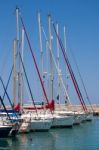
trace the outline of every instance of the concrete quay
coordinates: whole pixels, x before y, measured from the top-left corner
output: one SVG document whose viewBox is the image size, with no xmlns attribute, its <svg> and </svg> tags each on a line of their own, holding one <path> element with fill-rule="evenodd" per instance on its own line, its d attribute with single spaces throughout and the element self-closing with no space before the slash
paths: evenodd
<svg viewBox="0 0 99 150">
<path fill-rule="evenodd" d="M 58 110 L 69 111 L 74 111 L 81 112 L 83 110 L 81 105 L 70 105 L 68 106 L 64 104 L 60 104 L 59 106 L 59 104 L 55 104 L 55 110 L 60 111 Z M 92 108 L 91 110 L 91 107 L 88 105 L 86 105 L 89 112 L 92 112 L 92 110 L 93 109 L 93 115 L 95 116 L 99 116 L 99 104 L 92 104 Z"/>
</svg>

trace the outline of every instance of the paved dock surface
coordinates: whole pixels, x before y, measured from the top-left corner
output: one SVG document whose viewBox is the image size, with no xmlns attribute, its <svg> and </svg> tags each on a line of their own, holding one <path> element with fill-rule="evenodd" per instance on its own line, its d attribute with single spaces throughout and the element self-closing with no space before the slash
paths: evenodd
<svg viewBox="0 0 99 150">
<path fill-rule="evenodd" d="M 81 105 L 72 105 L 68 106 L 64 104 L 59 104 L 61 105 L 55 104 L 55 108 L 56 110 L 60 110 L 67 111 L 65 110 L 70 111 L 78 111 L 78 112 L 83 110 Z M 95 116 L 99 116 L 99 104 L 93 104 L 92 107 L 88 105 L 87 106 L 88 111 L 92 111 L 93 110 L 94 117 Z"/>
</svg>

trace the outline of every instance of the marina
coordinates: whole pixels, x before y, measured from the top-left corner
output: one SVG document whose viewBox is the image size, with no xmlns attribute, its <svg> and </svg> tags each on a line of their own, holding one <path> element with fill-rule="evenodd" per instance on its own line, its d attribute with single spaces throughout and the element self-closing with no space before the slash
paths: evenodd
<svg viewBox="0 0 99 150">
<path fill-rule="evenodd" d="M 81 14 L 78 15 L 81 10 L 78 11 L 78 7 L 70 3 L 73 7 L 77 8 L 77 16 L 79 16 L 79 19 L 70 17 L 71 15 L 67 13 L 63 15 L 63 11 L 57 11 L 61 3 L 58 0 L 58 8 L 54 1 L 52 6 L 46 3 L 47 7 L 44 8 L 44 2 L 40 2 L 40 7 L 36 6 L 28 6 L 29 2 L 24 2 L 24 7 L 22 8 L 20 1 L 18 6 L 13 2 L 14 12 L 12 17 L 11 13 L 9 19 L 9 25 L 5 27 L 1 26 L 2 29 L 6 29 L 4 33 L 10 28 L 11 32 L 8 31 L 7 40 L 10 43 L 5 42 L 4 37 L 1 37 L 2 33 L 0 29 L 0 40 L 1 38 L 0 52 L 1 59 L 0 60 L 0 149 L 13 150 L 60 150 L 99 150 L 99 145 L 98 141 L 99 137 L 99 116 L 98 87 L 99 86 L 98 81 L 95 76 L 98 72 L 97 70 L 93 71 L 97 65 L 93 65 L 96 57 L 98 58 L 96 54 L 97 49 L 93 47 L 94 51 L 90 51 L 93 42 L 89 42 L 90 48 L 88 48 L 88 39 L 92 38 L 89 33 L 93 34 L 87 30 L 93 28 L 83 24 L 82 25 L 80 19 L 84 19 Z M 7 9 L 10 8 L 8 14 L 12 12 L 12 9 L 10 3 Z M 80 34 L 77 42 L 76 32 Z M 84 39 L 79 43 L 82 34 Z M 44 12 L 39 9 L 37 9 L 41 7 L 43 8 Z M 72 23 L 70 23 L 70 18 L 72 18 Z M 76 25 L 76 30 L 72 30 Z M 83 31 L 87 26 L 86 32 Z M 64 4 L 68 3 L 63 0 Z M 63 8 L 67 7 L 62 4 Z M 87 32 L 88 31 L 89 35 L 87 38 Z M 1 48 L 2 44 L 5 48 Z M 6 49 L 10 49 L 8 53 Z M 95 52 L 95 56 L 91 54 Z M 77 25 L 76 21 L 80 22 Z M 34 2 L 30 3 L 34 5 Z M 83 7 L 86 5 L 83 3 Z M 80 3 L 79 7 L 82 7 Z M 34 11 L 37 14 L 33 14 Z M 81 25 L 82 29 L 79 29 Z M 48 3 L 52 4 L 52 2 Z M 6 10 L 5 13 L 7 15 Z"/>
<path fill-rule="evenodd" d="M 80 74 L 79 75 L 81 79 L 84 91 L 85 91 L 86 96 L 89 103 L 89 108 L 85 103 L 85 101 L 80 89 L 77 81 L 71 66 L 68 56 L 67 57 L 66 47 L 64 47 L 61 37 L 59 36 L 58 25 L 58 24 L 53 23 L 52 25 L 51 19 L 51 15 L 48 15 L 48 40 L 41 21 L 41 16 L 39 12 L 38 15 L 39 38 L 39 40 L 41 56 L 41 61 L 42 65 L 40 70 L 36 59 L 35 54 L 32 48 L 30 40 L 28 35 L 27 30 L 22 17 L 20 13 L 19 14 L 20 11 L 18 7 L 16 7 L 16 40 L 14 40 L 13 45 L 13 64 L 10 75 L 8 79 L 7 85 L 5 86 L 1 76 L 0 78 L 4 91 L 3 99 L 2 97 L 0 97 L 1 103 L 1 112 L 0 114 L 2 123 L 0 128 L 1 134 L 1 138 L 6 137 L 13 136 L 19 133 L 27 133 L 37 131 L 42 131 L 43 132 L 48 131 L 52 128 L 72 128 L 74 124 L 75 125 L 79 125 L 83 122 L 89 121 L 93 121 L 93 114 L 94 110 L 90 101 L 83 81 Z M 25 65 L 24 64 L 24 52 L 23 54 L 24 49 L 25 37 L 29 48 L 30 54 L 31 54 L 35 69 L 36 69 L 37 75 L 40 82 L 40 86 L 42 90 L 42 94 L 45 101 L 38 105 L 35 104 L 34 96 L 31 88 L 29 79 L 27 74 Z M 70 75 L 72 83 L 73 83 L 74 89 L 77 95 L 80 105 L 79 107 L 72 105 L 66 86 L 63 80 L 62 72 L 60 73 L 59 51 L 59 47 L 63 55 L 64 61 Z M 47 44 L 47 49 L 49 53 L 49 62 L 50 69 L 48 70 L 50 74 L 48 81 L 49 80 L 50 81 L 48 87 L 45 86 L 44 82 L 44 69 L 43 71 L 44 65 L 43 60 L 42 37 L 42 33 L 44 34 Z M 25 77 L 32 104 L 31 105 L 27 104 L 26 107 L 23 102 L 24 95 L 23 91 L 24 87 L 24 80 L 23 75 Z M 57 63 L 54 56 L 53 54 L 52 41 L 51 35 L 52 37 L 52 26 L 55 33 L 57 42 L 57 59 L 58 57 Z M 57 71 L 58 83 L 58 94 L 56 98 L 55 99 L 54 92 L 54 75 L 54 69 L 53 64 L 54 64 Z M 13 73 L 13 101 L 11 101 L 11 100 L 7 91 L 7 90 L 12 73 Z M 60 86 L 62 84 L 64 93 L 63 95 L 65 95 L 66 99 L 63 96 L 65 103 L 66 104 L 61 104 L 60 100 L 61 94 L 60 94 L 62 90 Z M 8 106 L 4 104 L 4 99 L 5 95 L 6 95 L 11 106 Z M 64 40 L 66 43 L 66 38 L 65 27 L 64 30 Z M 50 96 L 51 100 L 48 100 Z M 21 32 L 21 38 L 20 35 L 20 30 Z M 48 91 L 45 89 L 48 88 Z M 20 50 L 20 46 L 21 44 L 21 48 Z M 58 102 L 55 101 L 57 100 Z"/>
</svg>

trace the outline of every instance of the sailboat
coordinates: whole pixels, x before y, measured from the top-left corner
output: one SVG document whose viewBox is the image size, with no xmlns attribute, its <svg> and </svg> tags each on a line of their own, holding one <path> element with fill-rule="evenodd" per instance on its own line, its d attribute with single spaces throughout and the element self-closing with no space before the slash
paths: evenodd
<svg viewBox="0 0 99 150">
<path fill-rule="evenodd" d="M 22 43 L 20 43 L 19 34 L 19 20 L 20 18 L 22 24 L 22 20 L 21 15 L 19 19 L 19 8 L 16 8 L 17 27 L 17 40 L 15 40 L 14 49 L 14 67 L 15 65 L 14 69 L 16 69 L 15 59 L 16 53 L 16 48 L 18 51 L 19 68 L 18 73 L 19 71 L 18 76 L 18 98 L 20 102 L 20 106 L 21 110 L 19 111 L 22 111 L 21 117 L 23 120 L 23 122 L 19 130 L 20 133 L 32 131 L 37 130 L 49 130 L 51 126 L 51 120 L 50 122 L 47 118 L 44 122 L 44 119 L 39 117 L 38 118 L 37 111 L 37 110 L 34 103 L 34 100 L 31 88 L 30 87 L 29 81 L 27 76 L 25 67 L 23 62 L 23 58 L 22 57 L 19 49 L 19 45 L 22 44 L 22 50 L 23 52 L 24 42 L 24 31 L 26 35 L 26 39 L 27 37 L 26 31 L 23 24 L 22 25 Z M 27 83 L 28 87 L 32 100 L 33 104 L 35 108 L 35 111 L 30 111 L 29 105 L 26 109 L 25 109 L 22 102 L 22 76 L 23 72 L 22 71 L 24 71 L 25 76 Z M 16 70 L 14 70 L 14 105 L 16 102 Z M 38 69 L 37 64 L 35 64 L 37 68 L 38 71 Z M 28 109 L 28 114 L 27 112 Z M 36 115 L 35 113 L 36 110 Z M 22 70 L 21 69 L 22 67 Z"/>
<path fill-rule="evenodd" d="M 3 101 L 3 100 L 0 95 L 0 99 L 1 103 L 2 104 L 5 111 L 5 113 L 0 113 L 0 138 L 4 138 L 10 136 L 16 136 L 18 132 L 20 126 L 20 122 L 19 121 L 15 122 L 14 122 L 13 118 L 10 117 L 9 113 L 8 113 Z"/>
<path fill-rule="evenodd" d="M 29 107 L 27 107 L 28 111 L 30 115 L 29 114 L 30 120 L 30 130 L 34 131 L 35 129 L 35 131 L 38 130 L 43 130 L 41 131 L 45 130 L 45 131 L 50 129 L 51 125 L 51 120 L 42 118 L 38 116 L 37 112 L 37 108 L 35 107 L 34 100 L 30 86 L 28 80 L 25 70 L 24 66 L 23 61 L 20 56 L 21 61 L 25 74 L 29 89 L 30 94 L 32 99 L 32 101 L 34 105 L 36 113 L 36 115 L 34 115 L 34 111 L 29 111 Z M 37 65 L 36 60 L 34 56 L 34 54 L 31 47 L 28 36 L 26 30 L 26 29 L 23 22 L 21 15 L 20 18 L 22 25 L 23 28 L 26 36 L 26 40 L 27 39 L 31 54 L 32 54 L 33 60 L 38 74 L 42 88 L 45 95 L 45 97 L 47 101 L 48 104 L 48 100 L 44 87 L 41 77 L 39 70 Z"/>
<path fill-rule="evenodd" d="M 92 114 L 89 112 L 88 111 L 88 110 L 85 104 L 82 94 L 80 90 L 77 82 L 73 72 L 68 58 L 65 50 L 62 42 L 60 36 L 59 38 L 59 34 L 58 34 L 54 23 L 53 26 L 56 36 L 58 40 L 58 42 L 60 46 L 64 59 L 70 74 L 72 81 L 76 91 L 78 98 L 80 101 L 81 105 L 83 109 L 83 114 L 81 111 L 80 115 L 82 119 L 82 120 L 86 120 L 86 119 L 89 115 L 90 120 L 92 118 Z"/>
<path fill-rule="evenodd" d="M 51 17 L 52 16 L 48 15 L 48 24 L 49 36 L 49 40 L 48 42 L 47 37 L 43 27 L 40 23 L 39 27 L 40 26 L 42 30 L 41 30 L 43 33 L 45 37 L 46 43 L 46 47 L 48 51 L 49 49 L 50 61 L 50 69 L 51 67 L 50 74 L 51 79 L 50 77 L 51 87 L 51 92 L 50 94 L 52 95 L 51 99 L 53 99 L 53 93 L 54 85 L 53 70 L 53 62 L 52 47 L 52 40 L 51 25 Z M 61 126 L 66 127 L 72 127 L 73 123 L 73 116 L 62 116 L 58 114 L 55 113 L 55 108 L 53 111 L 53 115 L 49 117 L 51 118 L 53 119 L 52 123 L 52 127 L 63 127 Z M 42 48 L 42 44 L 41 44 L 41 48 Z M 39 42 L 41 43 L 42 43 L 43 42 Z M 42 49 L 40 50 L 42 51 Z M 42 58 L 43 59 L 43 55 Z M 41 61 L 43 62 L 43 60 Z M 47 116 L 47 114 L 45 115 Z M 41 21 L 40 22 L 41 24 Z M 40 34 L 41 36 L 41 33 Z M 48 115 L 49 116 L 49 113 Z"/>
<path fill-rule="evenodd" d="M 16 11 L 16 26 L 17 32 L 16 30 L 17 35 L 16 33 L 16 38 L 13 43 L 13 98 L 14 110 L 18 112 L 19 114 L 20 112 L 20 118 L 22 121 L 21 125 L 19 129 L 19 133 L 29 132 L 30 130 L 30 118 L 26 115 L 28 114 L 24 114 L 23 111 L 23 105 L 22 107 L 23 103 L 22 104 L 23 100 L 23 72 L 20 62 L 20 54 L 18 53 L 22 53 L 22 60 L 23 58 L 24 42 L 24 31 L 22 27 L 22 33 L 20 36 L 19 27 L 19 9 L 17 6 Z M 17 103 L 16 100 L 17 98 L 15 97 L 18 97 L 18 104 L 15 103 Z M 18 91 L 18 96 L 16 95 L 16 91 Z M 18 82 L 17 81 L 17 76 L 18 78 Z M 21 36 L 21 41 L 20 39 Z M 18 84 L 17 86 L 17 82 Z M 17 88 L 18 87 L 18 90 Z"/>
</svg>

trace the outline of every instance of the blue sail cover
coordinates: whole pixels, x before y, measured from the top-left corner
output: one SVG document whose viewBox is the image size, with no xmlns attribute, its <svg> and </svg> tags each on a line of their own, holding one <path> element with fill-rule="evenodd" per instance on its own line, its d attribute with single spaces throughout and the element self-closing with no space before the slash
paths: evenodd
<svg viewBox="0 0 99 150">
<path fill-rule="evenodd" d="M 10 113 L 14 113 L 15 111 L 15 113 L 17 112 L 13 109 L 7 109 L 7 112 Z M 5 110 L 4 109 L 0 109 L 0 113 L 5 112 Z"/>
</svg>

